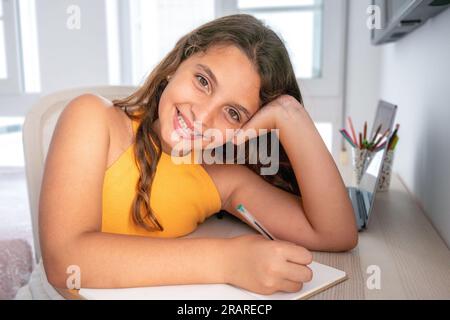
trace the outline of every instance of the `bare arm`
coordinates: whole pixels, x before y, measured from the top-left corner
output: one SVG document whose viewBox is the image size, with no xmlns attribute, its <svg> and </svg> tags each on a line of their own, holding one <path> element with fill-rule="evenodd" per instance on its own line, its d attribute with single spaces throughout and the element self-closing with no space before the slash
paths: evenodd
<svg viewBox="0 0 450 320">
<path fill-rule="evenodd" d="M 311 250 L 338 251 L 350 250 L 357 245 L 358 235 L 352 207 L 344 184 L 332 157 L 328 151 L 313 122 L 304 108 L 293 97 L 282 96 L 261 109 L 244 125 L 243 130 L 250 129 L 278 129 L 279 140 L 285 149 L 291 163 L 303 197 L 295 196 L 270 184 L 248 168 L 240 166 L 229 167 L 227 172 L 233 187 L 224 203 L 224 209 L 236 216 L 240 216 L 235 207 L 242 202 L 255 216 L 262 223 L 278 238 L 296 243 Z"/>
<path fill-rule="evenodd" d="M 68 246 L 47 261 L 45 267 L 50 283 L 60 288 L 65 288 L 68 275 L 66 271 L 68 266 L 75 265 L 80 266 L 81 276 L 81 286 L 92 288 L 109 288 L 136 287 L 158 285 L 183 284 L 218 283 L 224 283 L 224 267 L 226 263 L 224 250 L 228 245 L 228 239 L 201 238 L 193 239 L 165 239 L 103 233 L 99 232 L 89 232 L 80 235 L 70 241 Z"/>
<path fill-rule="evenodd" d="M 91 95 L 83 95 L 72 101 L 65 109 L 58 120 L 47 157 L 41 192 L 39 208 L 39 219 L 40 239 L 44 265 L 49 282 L 56 287 L 66 288 L 67 268 L 72 265 L 79 266 L 81 274 L 81 286 L 96 288 L 147 286 L 152 285 L 202 283 L 223 283 L 223 271 L 225 267 L 224 250 L 228 243 L 228 239 L 163 239 L 101 233 L 101 195 L 109 145 L 108 106 L 106 101 Z"/>
<path fill-rule="evenodd" d="M 286 103 L 285 111 L 278 113 L 279 117 L 277 121 L 280 142 L 284 147 L 292 164 L 298 184 L 302 193 L 301 204 L 305 214 L 312 228 L 323 242 L 350 249 L 356 246 L 358 235 L 353 210 L 344 183 L 337 167 L 307 111 L 300 105 Z"/>
</svg>

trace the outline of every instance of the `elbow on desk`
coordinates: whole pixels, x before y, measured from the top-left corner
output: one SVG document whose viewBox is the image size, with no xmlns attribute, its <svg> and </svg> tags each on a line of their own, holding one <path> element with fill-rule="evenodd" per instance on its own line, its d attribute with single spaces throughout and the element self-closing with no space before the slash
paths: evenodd
<svg viewBox="0 0 450 320">
<path fill-rule="evenodd" d="M 345 234 L 339 237 L 334 243 L 334 251 L 341 252 L 349 251 L 352 250 L 357 247 L 359 238 L 358 236 L 358 232 L 355 228 L 355 230 L 352 230 Z"/>
<path fill-rule="evenodd" d="M 48 283 L 54 287 L 55 288 L 62 289 L 66 287 L 67 274 L 65 272 L 61 272 L 57 265 L 56 261 L 51 261 L 51 259 L 47 259 L 43 258 L 43 264 L 45 273 Z"/>
<path fill-rule="evenodd" d="M 310 248 L 312 250 L 330 252 L 343 252 L 350 251 L 357 247 L 359 239 L 357 230 L 350 229 L 350 230 L 339 232 L 324 232 L 317 234 L 315 243 L 317 244 L 314 247 Z"/>
<path fill-rule="evenodd" d="M 357 247 L 358 243 L 358 233 L 357 231 L 349 235 L 347 235 L 344 240 L 343 238 L 337 247 L 337 250 L 335 251 L 339 251 L 343 252 L 352 250 Z"/>
<path fill-rule="evenodd" d="M 80 258 L 73 250 L 68 249 L 68 244 L 63 250 L 60 246 L 50 245 L 44 243 L 42 247 L 42 261 L 44 270 L 48 283 L 57 289 L 71 289 L 67 287 L 73 285 L 77 286 L 80 285 L 82 279 L 86 281 L 86 274 L 81 275 L 82 265 Z"/>
<path fill-rule="evenodd" d="M 323 240 L 319 247 L 318 246 L 317 251 L 334 252 L 345 252 L 350 251 L 357 247 L 358 243 L 358 235 L 354 236 L 356 237 L 350 236 L 352 237 L 348 236 L 344 239 L 330 240 Z"/>
<path fill-rule="evenodd" d="M 359 235 L 358 231 L 354 217 L 353 210 L 349 211 L 351 212 L 341 216 L 348 216 L 352 218 L 345 223 L 343 222 L 338 224 L 334 224 L 328 232 L 324 232 L 322 237 L 321 237 L 328 246 L 330 251 L 338 252 L 342 252 L 349 251 L 357 247 L 359 239 Z"/>
<path fill-rule="evenodd" d="M 310 222 L 310 228 L 308 233 L 302 232 L 298 232 L 299 236 L 297 244 L 314 251 L 333 252 L 343 252 L 352 250 L 358 246 L 359 234 L 354 215 L 352 206 L 350 205 L 350 210 L 343 210 L 327 221 L 320 223 L 316 221 L 314 225 Z M 310 215 L 312 216 L 316 214 L 315 213 Z"/>
</svg>

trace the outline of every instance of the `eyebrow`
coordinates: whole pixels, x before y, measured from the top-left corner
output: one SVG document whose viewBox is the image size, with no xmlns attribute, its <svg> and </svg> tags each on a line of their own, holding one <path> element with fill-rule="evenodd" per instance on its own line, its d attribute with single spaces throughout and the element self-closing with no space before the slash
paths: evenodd
<svg viewBox="0 0 450 320">
<path fill-rule="evenodd" d="M 214 74 L 208 66 L 201 64 L 197 64 L 196 66 L 204 70 L 212 80 L 213 80 L 214 84 L 218 86 L 218 83 L 217 79 Z"/>
<path fill-rule="evenodd" d="M 216 86 L 218 86 L 218 82 L 217 79 L 214 74 L 208 66 L 201 64 L 197 64 L 196 66 L 204 70 L 212 80 Z M 239 104 L 233 103 L 233 106 L 240 110 L 242 112 L 249 118 L 251 118 L 250 112 L 246 108 Z"/>
</svg>

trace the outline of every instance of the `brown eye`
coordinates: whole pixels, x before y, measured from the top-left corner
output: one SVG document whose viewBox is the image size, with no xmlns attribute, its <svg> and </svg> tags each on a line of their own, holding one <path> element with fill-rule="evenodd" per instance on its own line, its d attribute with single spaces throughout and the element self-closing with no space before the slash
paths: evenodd
<svg viewBox="0 0 450 320">
<path fill-rule="evenodd" d="M 240 122 L 240 115 L 237 111 L 233 109 L 229 109 L 229 113 L 230 115 L 233 119 L 234 120 L 237 122 Z"/>
<path fill-rule="evenodd" d="M 209 84 L 208 82 L 203 76 L 199 75 L 198 74 L 197 79 L 200 79 L 199 82 L 203 87 L 207 86 Z"/>
</svg>

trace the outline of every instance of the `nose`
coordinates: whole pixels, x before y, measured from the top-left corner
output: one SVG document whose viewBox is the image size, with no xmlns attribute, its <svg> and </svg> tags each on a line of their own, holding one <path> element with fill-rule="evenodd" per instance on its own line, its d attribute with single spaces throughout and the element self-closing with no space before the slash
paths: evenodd
<svg viewBox="0 0 450 320">
<path fill-rule="evenodd" d="M 201 105 L 198 104 L 193 106 L 191 110 L 193 118 L 196 123 L 200 122 L 201 124 L 201 128 L 203 131 L 208 128 L 210 129 L 213 124 L 216 111 L 212 105 L 203 104 Z"/>
</svg>

